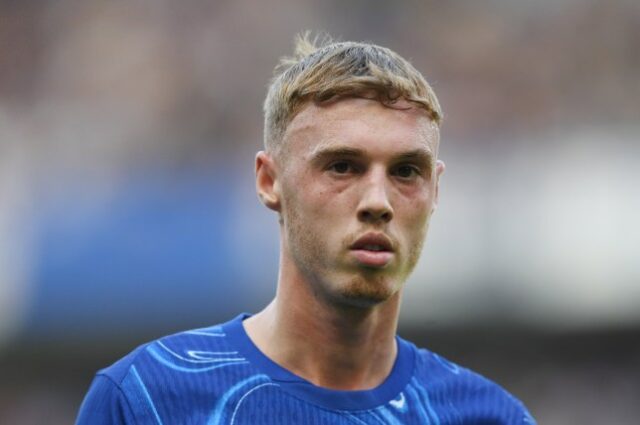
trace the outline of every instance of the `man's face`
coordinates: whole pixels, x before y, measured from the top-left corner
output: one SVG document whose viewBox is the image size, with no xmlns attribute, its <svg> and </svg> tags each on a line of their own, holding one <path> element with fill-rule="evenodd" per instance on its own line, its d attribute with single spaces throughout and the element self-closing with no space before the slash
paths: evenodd
<svg viewBox="0 0 640 425">
<path fill-rule="evenodd" d="M 438 179 L 445 165 L 436 160 L 439 134 L 438 128 L 423 111 L 401 100 L 391 109 L 372 99 L 349 98 L 321 106 L 311 103 L 294 118 L 288 127 L 284 137 L 285 151 L 277 165 L 283 237 L 283 255 L 292 261 L 315 293 L 330 301 L 345 305 L 364 307 L 383 302 L 398 292 L 413 269 L 419 257 L 431 214 L 437 202 Z"/>
</svg>

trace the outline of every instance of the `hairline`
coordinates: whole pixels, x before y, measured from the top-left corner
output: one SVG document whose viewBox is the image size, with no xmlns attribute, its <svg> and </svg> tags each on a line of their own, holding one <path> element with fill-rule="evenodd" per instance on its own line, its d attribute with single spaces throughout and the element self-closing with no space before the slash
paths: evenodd
<svg viewBox="0 0 640 425">
<path fill-rule="evenodd" d="M 273 157 L 276 161 L 284 166 L 287 150 L 290 143 L 289 138 L 289 129 L 294 121 L 301 113 L 312 105 L 320 107 L 324 107 L 350 99 L 361 98 L 377 102 L 384 107 L 400 111 L 409 111 L 414 110 L 427 119 L 426 125 L 435 130 L 436 134 L 435 140 L 431 143 L 429 138 L 425 135 L 424 139 L 429 147 L 430 154 L 434 163 L 437 161 L 440 141 L 440 124 L 434 120 L 427 110 L 421 107 L 415 102 L 409 100 L 403 99 L 413 106 L 395 108 L 389 103 L 380 101 L 380 100 L 357 95 L 350 95 L 348 96 L 342 96 L 334 99 L 330 102 L 319 102 L 312 100 L 308 100 L 301 105 L 297 111 L 290 118 L 279 141 L 271 146 L 265 146 L 266 153 Z M 424 129 L 419 132 L 424 133 Z"/>
</svg>

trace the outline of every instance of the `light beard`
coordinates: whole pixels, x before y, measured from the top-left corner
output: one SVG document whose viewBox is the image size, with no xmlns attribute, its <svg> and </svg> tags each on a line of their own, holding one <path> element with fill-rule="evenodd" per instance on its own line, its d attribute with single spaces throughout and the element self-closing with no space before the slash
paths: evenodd
<svg viewBox="0 0 640 425">
<path fill-rule="evenodd" d="M 396 265 L 390 269 L 372 269 L 342 262 L 336 258 L 330 258 L 330 249 L 324 245 L 322 237 L 316 237 L 316 234 L 303 224 L 298 210 L 285 208 L 286 214 L 285 227 L 286 249 L 297 269 L 301 272 L 315 297 L 320 298 L 331 304 L 363 308 L 370 308 L 389 300 L 400 290 L 417 263 L 423 246 L 424 236 L 407 251 L 407 262 L 402 266 Z M 348 253 L 350 244 L 355 240 L 355 236 L 345 237 L 338 251 L 344 253 Z M 421 229 L 419 234 L 423 236 L 426 229 Z"/>
<path fill-rule="evenodd" d="M 338 283 L 332 293 L 339 303 L 349 306 L 363 308 L 370 308 L 383 303 L 393 297 L 403 286 L 402 282 L 391 282 L 393 279 L 383 273 L 378 272 L 374 273 L 358 274 L 350 278 L 346 278 L 346 282 Z"/>
</svg>

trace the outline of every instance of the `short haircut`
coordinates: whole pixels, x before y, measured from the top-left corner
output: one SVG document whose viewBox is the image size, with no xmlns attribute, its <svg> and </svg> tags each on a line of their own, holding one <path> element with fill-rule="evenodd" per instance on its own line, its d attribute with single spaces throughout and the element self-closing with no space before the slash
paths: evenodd
<svg viewBox="0 0 640 425">
<path fill-rule="evenodd" d="M 326 101 L 342 97 L 364 97 L 373 98 L 388 106 L 392 106 L 396 100 L 403 99 L 426 111 L 429 117 L 439 126 L 442 120 L 442 112 L 434 91 L 421 74 L 406 60 L 390 49 L 372 44 L 357 42 L 334 42 L 327 35 L 319 41 L 317 37 L 311 41 L 308 32 L 297 36 L 294 56 L 282 58 L 275 70 L 275 75 L 269 87 L 264 106 L 264 144 L 267 151 L 279 154 L 286 128 L 306 103 L 311 101 L 319 104 Z"/>
</svg>

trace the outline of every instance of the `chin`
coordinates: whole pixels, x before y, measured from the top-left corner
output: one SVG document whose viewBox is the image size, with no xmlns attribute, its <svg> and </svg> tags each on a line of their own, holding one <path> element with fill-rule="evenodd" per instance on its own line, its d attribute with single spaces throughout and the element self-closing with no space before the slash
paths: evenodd
<svg viewBox="0 0 640 425">
<path fill-rule="evenodd" d="M 350 306 L 362 308 L 370 308 L 385 302 L 391 298 L 397 293 L 398 289 L 397 285 L 393 284 L 386 279 L 380 278 L 371 278 L 367 279 L 363 277 L 359 277 L 352 280 L 339 289 L 338 297 L 342 303 Z"/>
</svg>

